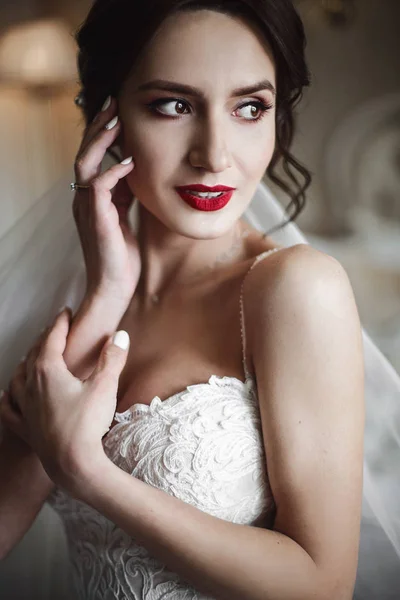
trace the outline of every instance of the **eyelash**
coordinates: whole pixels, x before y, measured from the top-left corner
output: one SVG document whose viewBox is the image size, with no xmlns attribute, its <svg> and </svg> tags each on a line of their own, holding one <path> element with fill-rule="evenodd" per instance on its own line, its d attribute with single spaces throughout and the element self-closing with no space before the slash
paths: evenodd
<svg viewBox="0 0 400 600">
<path fill-rule="evenodd" d="M 260 117 L 253 119 L 243 119 L 246 121 L 252 123 L 258 123 L 266 116 L 267 112 L 273 108 L 273 104 L 267 104 L 260 100 L 258 101 L 254 101 L 248 102 L 238 107 L 236 110 L 239 110 L 248 106 L 254 105 L 260 110 L 262 111 Z M 188 106 L 187 102 L 183 100 L 175 98 L 162 98 L 146 105 L 152 110 L 152 111 L 159 115 L 165 116 L 169 118 L 176 119 L 180 119 L 183 115 L 175 117 L 169 115 L 165 115 L 157 110 L 158 106 L 172 102 L 184 104 L 184 105 Z"/>
</svg>

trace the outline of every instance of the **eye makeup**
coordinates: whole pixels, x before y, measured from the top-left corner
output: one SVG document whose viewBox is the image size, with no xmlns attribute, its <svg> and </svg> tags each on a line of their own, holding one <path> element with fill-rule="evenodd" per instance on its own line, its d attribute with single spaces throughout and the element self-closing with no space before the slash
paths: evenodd
<svg viewBox="0 0 400 600">
<path fill-rule="evenodd" d="M 182 99 L 176 98 L 160 98 L 146 105 L 152 113 L 162 117 L 181 120 L 183 114 L 175 116 L 162 113 L 158 108 L 169 103 L 181 104 L 182 105 L 189 106 L 188 102 Z M 274 107 L 274 103 L 266 103 L 262 100 L 252 100 L 242 104 L 234 111 L 236 112 L 248 106 L 254 106 L 261 112 L 260 116 L 254 119 L 243 119 L 244 121 L 252 123 L 257 123 Z"/>
</svg>

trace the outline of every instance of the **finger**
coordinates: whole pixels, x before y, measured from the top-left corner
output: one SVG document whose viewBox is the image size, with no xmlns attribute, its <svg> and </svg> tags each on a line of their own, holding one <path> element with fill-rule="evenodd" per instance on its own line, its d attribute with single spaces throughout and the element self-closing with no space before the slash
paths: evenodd
<svg viewBox="0 0 400 600">
<path fill-rule="evenodd" d="M 50 329 L 46 339 L 44 341 L 38 356 L 38 361 L 44 361 L 48 363 L 60 364 L 65 365 L 63 358 L 63 355 L 66 347 L 67 339 L 70 328 L 72 317 L 72 311 L 69 307 L 65 307 L 56 317 L 53 325 Z"/>
<path fill-rule="evenodd" d="M 92 216 L 98 233 L 107 233 L 110 228 L 113 229 L 118 226 L 119 218 L 118 209 L 114 203 L 114 212 L 110 210 L 113 204 L 113 194 L 111 190 L 116 186 L 118 182 L 128 174 L 133 167 L 132 163 L 124 165 L 122 164 L 115 165 L 91 182 L 90 196 L 88 201 L 84 201 L 80 198 L 75 197 L 73 208 L 74 218 L 76 222 L 79 235 L 82 236 L 81 229 L 82 223 L 87 223 Z M 126 221 L 127 217 L 125 211 L 129 210 L 125 206 L 120 208 L 122 215 L 121 219 Z M 133 197 L 132 197 L 128 206 L 132 203 Z M 124 198 L 124 202 L 129 201 Z M 125 198 L 128 198 L 127 192 Z M 81 238 L 82 243 L 85 241 Z"/>
<path fill-rule="evenodd" d="M 87 381 L 91 385 L 101 386 L 111 390 L 117 390 L 119 377 L 126 363 L 128 355 L 130 343 L 129 335 L 126 331 L 122 330 L 117 332 L 114 336 L 107 341 L 103 348 L 95 369 Z"/>
<path fill-rule="evenodd" d="M 121 131 L 121 124 L 117 116 L 106 123 L 88 144 L 78 153 L 75 164 L 75 173 L 77 182 L 82 185 L 89 185 L 92 179 L 100 173 L 101 169 L 101 164 L 106 152 L 115 142 Z"/>
<path fill-rule="evenodd" d="M 131 207 L 134 200 L 133 194 L 129 187 L 125 178 L 122 178 L 116 185 L 114 189 L 113 194 L 112 200 L 116 207 L 119 215 L 120 221 L 127 222 L 128 218 L 129 211 Z"/>
<path fill-rule="evenodd" d="M 29 352 L 26 359 L 26 376 L 28 377 L 31 372 L 36 361 L 41 347 L 44 340 L 47 336 L 50 328 L 48 327 L 42 331 L 34 345 Z"/>
<path fill-rule="evenodd" d="M 3 392 L 0 402 L 0 419 L 3 424 L 22 439 L 29 445 L 30 443 L 29 435 L 27 427 L 22 415 L 18 414 L 13 408 L 10 402 L 10 397 L 7 392 Z"/>
<path fill-rule="evenodd" d="M 99 111 L 91 122 L 87 124 L 81 142 L 77 155 L 79 156 L 86 148 L 88 145 L 94 138 L 116 114 L 117 108 L 117 103 L 116 98 L 108 97 Z"/>
<path fill-rule="evenodd" d="M 22 361 L 17 367 L 15 372 L 8 386 L 10 399 L 15 405 L 15 409 L 21 412 L 23 411 L 23 400 L 25 389 L 27 377 L 26 368 L 26 361 Z"/>
<path fill-rule="evenodd" d="M 125 191 L 122 187 L 122 183 L 127 174 L 134 168 L 134 164 L 132 160 L 129 164 L 124 164 L 120 163 L 111 167 L 95 179 L 92 183 L 92 188 L 96 199 L 94 203 L 100 217 L 109 210 L 112 201 L 118 209 L 118 204 L 122 209 L 124 205 L 132 203 L 133 195 L 128 196 L 130 191 L 128 185 Z M 122 198 L 117 200 L 117 192 L 114 188 L 118 185 L 122 193 Z M 112 190 L 114 190 L 114 201 Z"/>
</svg>

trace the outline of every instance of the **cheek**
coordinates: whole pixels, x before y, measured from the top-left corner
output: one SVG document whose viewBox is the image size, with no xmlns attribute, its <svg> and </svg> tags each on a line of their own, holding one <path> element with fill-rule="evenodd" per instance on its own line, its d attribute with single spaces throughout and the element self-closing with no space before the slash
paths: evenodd
<svg viewBox="0 0 400 600">
<path fill-rule="evenodd" d="M 263 152 L 260 153 L 261 161 L 261 166 L 260 168 L 264 171 L 266 170 L 269 165 L 274 154 L 275 148 L 276 139 L 274 134 L 268 141 Z"/>
<path fill-rule="evenodd" d="M 255 138 L 249 139 L 248 144 L 242 148 L 243 169 L 247 173 L 249 180 L 262 177 L 267 168 L 270 163 L 274 153 L 276 140 L 275 133 L 275 128 L 271 128 L 269 132 L 260 132 L 260 135 Z"/>
<path fill-rule="evenodd" d="M 125 135 L 125 156 L 132 155 L 135 163 L 135 168 L 128 174 L 127 179 L 130 188 L 135 196 L 139 198 L 146 204 L 146 198 L 158 197 L 162 192 L 171 182 L 171 175 L 177 172 L 177 158 L 181 155 L 176 147 L 177 143 L 176 139 L 171 142 L 171 137 L 164 134 L 160 136 L 160 131 L 153 127 L 136 127 L 135 131 L 131 130 Z"/>
<path fill-rule="evenodd" d="M 276 141 L 276 130 L 275 123 L 271 124 L 266 134 L 264 134 L 263 139 L 261 146 L 260 154 L 264 162 L 269 163 L 273 155 L 275 147 Z"/>
<path fill-rule="evenodd" d="M 173 146 L 173 140 L 161 132 L 159 128 L 152 126 L 138 125 L 125 132 L 124 141 L 125 154 L 132 154 L 135 164 L 135 168 L 132 175 L 136 172 L 138 177 L 145 176 L 149 176 L 151 173 L 160 172 L 160 170 L 168 170 L 168 163 L 172 163 L 173 157 L 177 155 Z"/>
</svg>

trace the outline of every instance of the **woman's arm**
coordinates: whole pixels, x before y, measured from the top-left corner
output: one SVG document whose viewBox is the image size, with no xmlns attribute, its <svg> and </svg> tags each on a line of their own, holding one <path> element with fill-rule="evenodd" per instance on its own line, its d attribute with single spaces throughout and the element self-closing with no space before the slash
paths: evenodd
<svg viewBox="0 0 400 600">
<path fill-rule="evenodd" d="M 12 432 L 0 424 L 1 431 L 0 452 L 0 560 L 4 559 L 24 536 L 35 520 L 48 496 L 55 486 L 46 473 L 38 457 L 25 442 Z"/>
<path fill-rule="evenodd" d="M 0 422 L 0 560 L 4 559 L 20 541 L 32 525 L 55 485 L 46 472 L 38 456 L 27 443 Z M 86 296 L 79 308 L 72 323 L 64 355 L 64 359 L 71 372 L 81 379 L 85 379 L 91 374 L 95 367 L 105 340 L 115 331 L 126 309 L 126 303 L 111 298 Z"/>
<path fill-rule="evenodd" d="M 66 363 L 72 373 L 78 378 L 85 379 L 92 373 L 107 337 L 116 331 L 135 291 L 141 271 L 140 253 L 136 237 L 131 227 L 129 213 L 134 198 L 125 177 L 134 169 L 134 162 L 123 161 L 102 172 L 102 162 L 108 149 L 114 145 L 122 130 L 120 119 L 111 129 L 107 126 L 118 111 L 118 104 L 115 98 L 111 99 L 86 128 L 75 161 L 76 183 L 83 185 L 90 185 L 89 189 L 78 189 L 73 202 L 73 213 L 85 260 L 87 293 L 73 321 L 64 357 Z"/>
<path fill-rule="evenodd" d="M 274 531 L 234 524 L 209 515 L 190 505 L 134 478 L 117 467 L 104 456 L 96 465 L 79 474 L 76 494 L 146 547 L 148 551 L 198 589 L 217 598 L 229 600 L 350 600 L 354 585 L 357 562 L 361 508 L 364 417 L 363 359 L 360 323 L 351 288 L 345 272 L 337 261 L 312 249 L 293 248 L 278 260 L 278 256 L 253 271 L 250 287 L 256 292 L 246 301 L 248 315 L 252 315 L 249 330 L 258 385 L 258 392 L 270 481 L 277 508 Z"/>
<path fill-rule="evenodd" d="M 105 341 L 116 331 L 129 304 L 126 300 L 98 295 L 86 295 L 83 300 L 72 322 L 68 336 L 66 349 L 63 356 L 67 366 L 73 375 L 83 380 L 90 376 L 96 365 Z"/>
<path fill-rule="evenodd" d="M 133 163 L 116 165 L 101 174 L 101 162 L 108 147 L 113 144 L 121 130 L 119 124 L 112 130 L 104 128 L 117 108 L 115 100 L 86 129 L 75 162 L 76 182 L 81 183 L 91 183 L 91 189 L 76 193 L 73 204 L 73 212 L 85 259 L 87 286 L 92 292 L 86 295 L 74 318 L 64 353 L 64 359 L 71 372 L 83 381 L 93 372 L 105 340 L 115 331 L 127 308 L 140 274 L 140 258 L 136 239 L 130 228 L 128 215 L 132 200 L 132 195 L 124 179 L 133 167 Z M 7 439 L 0 441 L 0 557 L 5 555 L 20 539 L 32 523 L 54 485 L 43 468 L 42 464 L 35 452 L 13 432 L 7 431 Z M 98 294 L 99 289 L 108 291 Z"/>
</svg>

